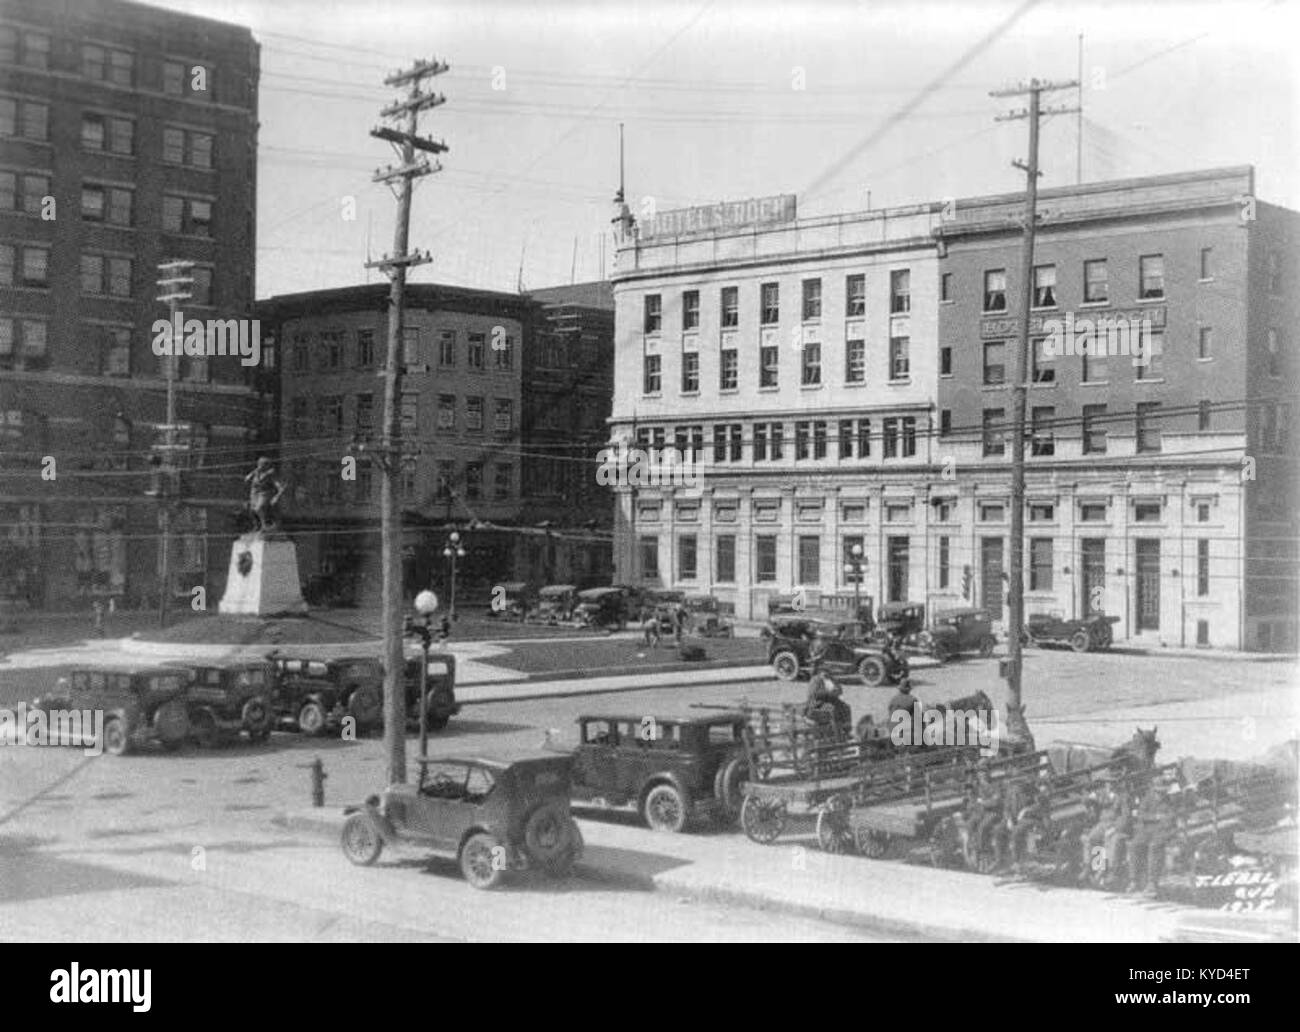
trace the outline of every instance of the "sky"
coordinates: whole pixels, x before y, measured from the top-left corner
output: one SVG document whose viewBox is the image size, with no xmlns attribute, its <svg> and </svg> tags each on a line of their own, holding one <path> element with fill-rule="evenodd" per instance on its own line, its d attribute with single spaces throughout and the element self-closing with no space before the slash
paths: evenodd
<svg viewBox="0 0 1300 1032">
<path fill-rule="evenodd" d="M 1300 0 L 1219 0 L 1215 3 L 1004 0 L 879 2 L 736 0 L 545 0 L 348 0 L 150 0 L 156 6 L 248 25 L 261 45 L 257 296 L 380 281 L 363 263 L 391 251 L 396 199 L 372 172 L 395 161 L 391 146 L 368 135 L 396 94 L 382 79 L 422 57 L 452 66 L 430 84 L 447 102 L 421 116 L 421 133 L 448 143 L 442 171 L 417 181 L 410 245 L 433 256 L 410 280 L 514 291 L 600 278 L 612 260 L 611 221 L 618 176 L 618 123 L 625 124 L 627 197 L 636 212 L 795 192 L 801 217 L 1022 189 L 1026 121 L 994 121 L 1024 98 L 991 97 L 988 92 L 1034 77 L 1062 82 L 1077 78 L 1083 34 L 1083 182 L 1253 163 L 1260 199 L 1300 209 L 1300 61 L 1291 52 L 1300 32 Z M 1079 151 L 1076 115 L 1063 113 L 1043 122 L 1041 160 L 1044 187 L 1075 183 Z M 1073 107 L 1080 95 L 1072 89 L 1050 95 L 1049 103 Z"/>
</svg>

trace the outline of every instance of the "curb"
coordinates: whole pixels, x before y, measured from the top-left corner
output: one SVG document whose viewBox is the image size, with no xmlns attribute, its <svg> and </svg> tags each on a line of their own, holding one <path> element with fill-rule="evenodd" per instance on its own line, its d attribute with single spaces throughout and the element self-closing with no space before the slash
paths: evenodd
<svg viewBox="0 0 1300 1032">
<path fill-rule="evenodd" d="M 520 694 L 509 694 L 494 698 L 464 698 L 459 693 L 464 689 L 509 687 L 529 684 L 529 682 L 511 681 L 494 681 L 490 682 L 458 682 L 456 686 L 458 702 L 463 706 L 488 705 L 519 702 L 655 690 L 683 686 L 679 684 L 656 684 L 634 683 L 623 685 L 552 691 L 537 691 Z M 703 681 L 697 684 L 709 687 L 749 683 L 755 680 L 755 675 L 751 673 L 741 676 Z M 533 682 L 533 684 L 543 684 L 551 682 Z M 577 679 L 580 685 L 585 679 Z M 596 678 L 585 678 L 590 681 Z"/>
</svg>

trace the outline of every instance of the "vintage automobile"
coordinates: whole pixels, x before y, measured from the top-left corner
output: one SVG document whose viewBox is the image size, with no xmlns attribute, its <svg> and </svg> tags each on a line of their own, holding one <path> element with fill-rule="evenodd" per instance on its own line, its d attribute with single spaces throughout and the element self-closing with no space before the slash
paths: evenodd
<svg viewBox="0 0 1300 1032">
<path fill-rule="evenodd" d="M 805 612 L 797 614 L 778 616 L 769 621 L 768 660 L 780 680 L 792 681 L 820 670 L 834 677 L 860 677 L 869 686 L 896 683 L 908 674 L 908 663 L 900 649 L 886 643 L 869 641 L 863 625 L 856 621 L 845 621 L 838 614 Z"/>
<path fill-rule="evenodd" d="M 1109 649 L 1113 642 L 1113 625 L 1119 622 L 1119 617 L 1099 614 L 1084 618 L 1069 620 L 1065 619 L 1058 613 L 1034 613 L 1027 618 L 1022 643 L 1036 645 L 1068 643 L 1074 651 L 1083 653 L 1098 649 L 1102 650 Z"/>
<path fill-rule="evenodd" d="M 702 637 L 732 637 L 734 633 L 734 624 L 723 615 L 719 601 L 713 595 L 687 595 L 684 602 L 689 618 L 689 625 L 693 633 Z"/>
<path fill-rule="evenodd" d="M 72 670 L 55 692 L 34 700 L 33 707 L 48 712 L 55 710 L 101 711 L 103 715 L 102 748 L 110 755 L 119 756 L 154 741 L 167 750 L 180 749 L 190 732 L 185 695 L 191 672 L 183 667 L 150 667 L 132 668 L 80 667 Z"/>
<path fill-rule="evenodd" d="M 876 621 L 868 632 L 867 640 L 878 645 L 890 645 L 912 653 L 931 654 L 931 637 L 925 626 L 925 604 L 906 602 L 882 603 Z"/>
<path fill-rule="evenodd" d="M 573 754 L 572 797 L 575 805 L 637 812 L 652 830 L 682 832 L 691 821 L 716 820 L 731 822 L 737 817 L 743 798 L 741 787 L 749 775 L 742 737 L 747 719 L 743 713 L 726 711 L 705 716 L 663 717 L 640 715 L 583 715 L 578 718 L 579 743 Z"/>
<path fill-rule="evenodd" d="M 573 613 L 573 619 L 582 626 L 622 631 L 626 628 L 629 617 L 627 606 L 627 597 L 623 591 L 616 587 L 601 587 L 581 591 L 576 595 L 577 600 Z"/>
<path fill-rule="evenodd" d="M 425 689 L 425 725 L 428 730 L 441 731 L 446 727 L 451 717 L 459 713 L 461 708 L 455 697 L 456 659 L 452 653 L 432 651 L 428 655 Z M 422 658 L 420 654 L 408 655 L 405 660 L 404 678 L 408 726 L 419 727 L 420 688 L 419 679 Z"/>
<path fill-rule="evenodd" d="M 457 860 L 464 877 L 474 888 L 489 889 L 499 886 L 508 870 L 539 868 L 553 877 L 566 877 L 583 852 L 583 839 L 569 808 L 571 757 L 548 756 L 523 758 L 508 762 L 479 759 L 437 759 L 419 755 L 417 784 L 396 784 L 359 806 L 348 806 L 340 840 L 344 854 L 355 865 L 373 865 L 386 845 L 419 847 L 440 856 Z"/>
<path fill-rule="evenodd" d="M 537 600 L 530 617 L 537 621 L 551 624 L 570 621 L 576 601 L 577 587 L 568 583 L 567 585 L 547 585 L 539 591 Z"/>
<path fill-rule="evenodd" d="M 254 742 L 265 741 L 270 735 L 274 722 L 271 703 L 273 672 L 264 661 L 216 666 L 191 666 L 192 676 L 185 696 L 191 736 L 201 748 L 209 748 L 217 744 L 223 737 L 236 736 L 242 731 Z"/>
<path fill-rule="evenodd" d="M 974 608 L 965 608 L 939 612 L 934 618 L 930 631 L 930 654 L 941 661 L 961 652 L 977 651 L 982 658 L 992 655 L 997 642 L 987 611 Z"/>
<path fill-rule="evenodd" d="M 493 586 L 487 612 L 488 616 L 508 620 L 523 621 L 534 604 L 534 593 L 532 587 L 524 582 L 506 582 Z"/>
<path fill-rule="evenodd" d="M 275 687 L 271 694 L 272 709 L 276 722 L 292 727 L 307 735 L 318 736 L 339 725 L 344 717 L 352 717 L 359 732 L 381 726 L 383 717 L 383 668 L 379 660 L 369 657 L 347 657 L 332 659 L 311 659 L 274 654 Z"/>
</svg>

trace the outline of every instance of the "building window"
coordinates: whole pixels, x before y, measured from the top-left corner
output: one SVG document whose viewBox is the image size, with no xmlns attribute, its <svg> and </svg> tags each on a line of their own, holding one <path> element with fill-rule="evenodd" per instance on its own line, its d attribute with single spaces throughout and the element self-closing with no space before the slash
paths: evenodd
<svg viewBox="0 0 1300 1032">
<path fill-rule="evenodd" d="M 983 456 L 1002 456 L 1005 452 L 1005 409 L 984 409 L 983 414 Z"/>
<path fill-rule="evenodd" d="M 211 236 L 212 207 L 211 201 L 168 195 L 164 195 L 163 200 L 161 225 L 165 232 L 203 236 Z"/>
<path fill-rule="evenodd" d="M 1055 505 L 1052 503 L 1032 503 L 1028 506 L 1030 522 L 1053 522 L 1055 518 Z"/>
<path fill-rule="evenodd" d="M 820 537 L 813 535 L 799 535 L 798 540 L 798 584 L 817 586 L 820 582 Z"/>
<path fill-rule="evenodd" d="M 700 388 L 699 369 L 699 352 L 692 351 L 683 353 L 682 357 L 681 378 L 681 393 L 698 393 Z"/>
<path fill-rule="evenodd" d="M 51 39 L 46 34 L 9 25 L 0 25 L 0 64 L 13 64 L 37 70 L 48 70 Z"/>
<path fill-rule="evenodd" d="M 822 312 L 822 283 L 820 279 L 811 279 L 802 281 L 802 317 L 803 321 L 820 320 Z"/>
<path fill-rule="evenodd" d="M 755 522 L 762 522 L 775 523 L 780 521 L 780 503 L 776 501 L 754 501 L 753 518 Z"/>
<path fill-rule="evenodd" d="M 1134 522 L 1141 523 L 1158 523 L 1162 520 L 1161 505 L 1159 501 L 1153 502 L 1134 502 Z"/>
<path fill-rule="evenodd" d="M 496 398 L 495 403 L 493 431 L 497 433 L 510 433 L 513 428 L 513 399 Z"/>
<path fill-rule="evenodd" d="M 1161 438 L 1157 412 L 1160 406 L 1160 402 L 1138 402 L 1136 406 L 1135 425 L 1136 448 L 1137 452 L 1161 452 Z"/>
<path fill-rule="evenodd" d="M 983 308 L 984 312 L 996 312 L 1007 311 L 1007 278 L 1005 269 L 985 270 L 984 277 L 984 285 Z"/>
<path fill-rule="evenodd" d="M 779 283 L 765 283 L 760 286 L 760 322 L 765 325 L 779 323 Z"/>
<path fill-rule="evenodd" d="M 448 430 L 455 428 L 456 398 L 455 394 L 439 394 L 438 402 L 437 428 Z"/>
<path fill-rule="evenodd" d="M 738 351 L 734 348 L 723 348 L 720 353 L 720 369 L 719 388 L 724 391 L 738 389 Z"/>
<path fill-rule="evenodd" d="M 456 332 L 452 330 L 440 330 L 438 340 L 438 365 L 445 368 L 455 366 L 456 352 Z"/>
<path fill-rule="evenodd" d="M 720 299 L 720 325 L 725 328 L 738 326 L 739 321 L 738 308 L 739 301 L 738 297 L 739 291 L 738 287 L 729 286 L 721 288 Z"/>
<path fill-rule="evenodd" d="M 467 334 L 467 365 L 470 369 L 483 370 L 485 366 L 486 336 L 483 332 L 472 332 Z"/>
<path fill-rule="evenodd" d="M 37 245 L 24 245 L 16 246 L 6 245 L 2 249 L 3 255 L 0 259 L 0 284 L 13 285 L 32 287 L 48 287 L 48 271 L 49 247 Z M 17 267 L 17 276 L 15 285 L 15 263 L 20 257 L 20 263 Z"/>
<path fill-rule="evenodd" d="M 1057 303 L 1055 294 L 1056 284 L 1056 266 L 1052 264 L 1033 267 L 1033 307 L 1038 308 L 1055 307 Z"/>
<path fill-rule="evenodd" d="M 81 47 L 82 75 L 86 78 L 98 81 L 104 81 L 123 86 L 131 86 L 133 82 L 134 56 L 130 52 L 107 48 L 91 44 L 86 44 Z"/>
<path fill-rule="evenodd" d="M 1209 539 L 1202 538 L 1197 540 L 1197 597 L 1207 597 L 1210 593 L 1210 584 L 1209 561 L 1210 543 Z"/>
<path fill-rule="evenodd" d="M 909 539 L 904 536 L 887 538 L 887 584 L 886 588 L 888 601 L 897 602 L 906 600 L 909 593 Z"/>
<path fill-rule="evenodd" d="M 1107 357 L 1102 354 L 1087 353 L 1082 356 L 1082 381 L 1086 383 L 1105 383 L 1108 375 L 1108 368 Z"/>
<path fill-rule="evenodd" d="M 865 342 L 861 340 L 847 340 L 846 345 L 846 355 L 845 382 L 851 384 L 865 382 Z"/>
<path fill-rule="evenodd" d="M 357 331 L 356 344 L 356 367 L 362 369 L 373 367 L 375 360 L 375 335 L 372 329 L 361 329 Z"/>
<path fill-rule="evenodd" d="M 373 429 L 374 415 L 374 393 L 358 393 L 355 404 L 355 426 L 358 433 L 365 433 Z"/>
<path fill-rule="evenodd" d="M 890 271 L 890 314 L 906 314 L 910 312 L 910 270 L 905 269 Z"/>
<path fill-rule="evenodd" d="M 801 386 L 817 386 L 821 384 L 821 343 L 804 343 L 801 349 Z"/>
<path fill-rule="evenodd" d="M 827 455 L 827 422 L 818 420 L 813 423 L 813 459 L 824 459 Z"/>
<path fill-rule="evenodd" d="M 322 369 L 326 371 L 336 371 L 342 368 L 343 362 L 343 344 L 341 332 L 335 331 L 322 332 L 320 336 Z"/>
<path fill-rule="evenodd" d="M 784 424 L 780 423 L 771 423 L 769 426 L 769 450 L 770 458 L 774 461 L 779 461 L 783 459 Z"/>
<path fill-rule="evenodd" d="M 658 294 L 649 294 L 644 297 L 644 306 L 643 329 L 645 334 L 655 334 L 661 332 L 662 322 L 662 297 Z"/>
<path fill-rule="evenodd" d="M 883 419 L 882 444 L 882 457 L 886 459 L 897 457 L 899 437 L 899 420 L 895 417 Z"/>
<path fill-rule="evenodd" d="M 866 279 L 865 274 L 851 274 L 846 277 L 846 317 L 850 318 L 864 316 L 866 309 L 865 301 L 866 293 Z"/>
<path fill-rule="evenodd" d="M 1054 456 L 1054 434 L 1053 425 L 1055 417 L 1055 408 L 1050 406 L 1042 406 L 1032 408 L 1031 419 L 1031 456 Z"/>
<path fill-rule="evenodd" d="M 1212 405 L 1209 400 L 1201 400 L 1198 404 L 1198 432 L 1205 432 L 1211 430 L 1211 419 Z"/>
<path fill-rule="evenodd" d="M 798 421 L 795 423 L 794 456 L 796 461 L 809 459 L 810 454 L 810 421 Z"/>
<path fill-rule="evenodd" d="M 494 498 L 499 501 L 507 500 L 511 497 L 512 491 L 513 474 L 511 465 L 498 463 L 494 468 Z"/>
<path fill-rule="evenodd" d="M 775 345 L 765 345 L 760 347 L 760 377 L 759 384 L 760 388 L 774 388 L 778 386 L 779 378 L 779 347 Z"/>
<path fill-rule="evenodd" d="M 983 344 L 983 384 L 987 386 L 1000 385 L 1006 383 L 1006 341 L 988 341 Z"/>
<path fill-rule="evenodd" d="M 952 375 L 952 364 L 953 350 L 951 346 L 945 346 L 940 348 L 940 375 L 947 376 Z"/>
<path fill-rule="evenodd" d="M 466 429 L 472 431 L 482 431 L 483 427 L 484 399 L 480 396 L 467 396 L 466 401 Z"/>
<path fill-rule="evenodd" d="M 96 113 L 83 114 L 81 138 L 82 146 L 86 149 L 130 156 L 134 153 L 134 123 L 130 119 L 109 117 Z"/>
<path fill-rule="evenodd" d="M 661 355 L 645 355 L 644 359 L 643 376 L 643 394 L 658 394 L 661 390 Z"/>
<path fill-rule="evenodd" d="M 1088 260 L 1084 262 L 1084 278 L 1083 299 L 1085 303 L 1104 303 L 1109 300 L 1108 287 L 1108 274 L 1107 263 L 1105 259 L 1098 260 Z"/>
<path fill-rule="evenodd" d="M 9 97 L 0 97 L 0 137 L 15 136 L 36 141 L 48 141 L 48 127 L 49 109 L 47 104 Z"/>
<path fill-rule="evenodd" d="M 307 372 L 309 368 L 310 351 L 308 338 L 306 334 L 294 334 L 291 352 L 292 358 L 293 372 Z"/>
<path fill-rule="evenodd" d="M 402 435 L 409 440 L 418 437 L 419 431 L 419 395 L 414 392 L 403 392 L 400 396 L 400 414 Z"/>
<path fill-rule="evenodd" d="M 727 534 L 717 536 L 715 540 L 715 580 L 720 583 L 735 583 L 735 535 Z"/>
<path fill-rule="evenodd" d="M 698 290 L 689 290 L 682 293 L 682 330 L 689 330 L 699 328 L 700 308 L 700 294 Z"/>
<path fill-rule="evenodd" d="M 1031 374 L 1033 383 L 1054 383 L 1056 379 L 1053 362 L 1054 356 L 1048 353 L 1047 342 L 1045 338 L 1038 338 L 1031 341 L 1032 367 Z"/>
<path fill-rule="evenodd" d="M 492 349 L 494 360 L 494 368 L 498 370 L 509 370 L 513 368 L 514 341 L 513 336 L 507 335 L 496 337 L 494 332 L 494 337 Z"/>
<path fill-rule="evenodd" d="M 952 411 L 949 409 L 941 409 L 940 416 L 939 437 L 946 437 L 951 435 L 952 427 Z"/>
<path fill-rule="evenodd" d="M 1206 523 L 1210 522 L 1210 515 L 1211 507 L 1208 502 L 1198 502 L 1195 507 L 1196 515 L 1196 521 L 1200 523 Z"/>
<path fill-rule="evenodd" d="M 1082 454 L 1105 454 L 1107 449 L 1107 431 L 1105 425 L 1105 418 L 1108 407 L 1104 404 L 1083 405 L 1082 414 Z"/>
<path fill-rule="evenodd" d="M 1107 518 L 1107 506 L 1105 502 L 1097 503 L 1081 502 L 1079 506 L 1080 522 L 1105 522 Z"/>
<path fill-rule="evenodd" d="M 979 507 L 979 521 L 987 523 L 995 523 L 1005 521 L 1005 506 L 1001 503 L 981 503 Z"/>
<path fill-rule="evenodd" d="M 1199 279 L 1205 281 L 1213 279 L 1212 251 L 1212 247 L 1205 247 L 1200 250 Z"/>
<path fill-rule="evenodd" d="M 941 302 L 949 302 L 955 299 L 955 289 L 954 274 L 949 272 L 941 273 L 940 288 L 940 298 Z"/>
<path fill-rule="evenodd" d="M 482 496 L 483 464 L 478 462 L 468 462 L 465 467 L 465 495 L 467 500 L 479 500 Z"/>
<path fill-rule="evenodd" d="M 654 580 L 659 579 L 658 548 L 658 536 L 640 536 L 639 541 L 639 547 L 641 575 L 643 579 Z"/>
<path fill-rule="evenodd" d="M 1139 299 L 1159 299 L 1165 296 L 1164 286 L 1163 255 L 1153 255 L 1141 256 L 1139 260 Z"/>
<path fill-rule="evenodd" d="M 902 380 L 908 378 L 910 370 L 910 338 L 906 336 L 899 336 L 890 338 L 890 376 L 892 380 Z"/>
<path fill-rule="evenodd" d="M 1029 590 L 1034 591 L 1051 591 L 1053 587 L 1053 540 L 1049 538 L 1031 538 L 1029 543 L 1030 547 L 1030 565 Z"/>
<path fill-rule="evenodd" d="M 768 433 L 767 423 L 755 423 L 753 430 L 753 461 L 763 461 L 767 459 Z"/>
<path fill-rule="evenodd" d="M 1141 381 L 1162 379 L 1164 367 L 1163 352 L 1164 333 L 1160 331 L 1150 331 L 1148 335 L 1147 346 L 1142 355 L 1142 359 L 1135 368 L 1135 379 Z"/>
<path fill-rule="evenodd" d="M 694 580 L 697 576 L 697 535 L 690 534 L 678 537 L 678 578 L 682 580 Z"/>
<path fill-rule="evenodd" d="M 755 541 L 755 582 L 760 583 L 771 583 L 777 580 L 777 556 L 776 552 L 777 538 L 773 535 L 757 535 Z"/>
<path fill-rule="evenodd" d="M 941 591 L 950 587 L 950 537 L 945 535 L 938 538 L 938 586 Z"/>
<path fill-rule="evenodd" d="M 209 266 L 194 266 L 190 272 L 192 282 L 190 286 L 191 304 L 198 306 L 209 306 L 213 304 L 213 269 Z"/>
<path fill-rule="evenodd" d="M 1198 330 L 1198 359 L 1203 360 L 1208 360 L 1212 358 L 1213 344 L 1211 327 L 1201 326 Z"/>
<path fill-rule="evenodd" d="M 94 184 L 84 184 L 82 191 L 82 217 L 86 220 L 124 226 L 132 226 L 132 208 L 133 192 L 127 188 L 110 187 Z"/>
<path fill-rule="evenodd" d="M 451 499 L 454 479 L 455 464 L 450 461 L 440 461 L 437 466 L 435 485 L 435 499 L 439 501 L 446 501 Z"/>
<path fill-rule="evenodd" d="M 322 436 L 331 436 L 340 433 L 344 430 L 344 405 L 342 396 L 334 395 L 320 397 L 317 410 L 318 433 Z"/>
</svg>

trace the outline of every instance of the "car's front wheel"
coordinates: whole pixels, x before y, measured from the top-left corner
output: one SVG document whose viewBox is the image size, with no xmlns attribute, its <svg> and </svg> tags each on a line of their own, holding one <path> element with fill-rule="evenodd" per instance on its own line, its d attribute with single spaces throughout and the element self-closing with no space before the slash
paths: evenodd
<svg viewBox="0 0 1300 1032">
<path fill-rule="evenodd" d="M 797 655 L 791 650 L 782 650 L 773 657 L 772 662 L 773 669 L 778 679 L 785 681 L 793 681 L 797 679 L 799 671 L 799 661 Z"/>
<path fill-rule="evenodd" d="M 363 814 L 357 813 L 348 817 L 344 824 L 341 835 L 341 845 L 346 858 L 355 865 L 365 866 L 373 864 L 378 858 L 382 850 L 383 843 L 381 838 L 370 819 Z"/>
<path fill-rule="evenodd" d="M 304 734 L 310 736 L 319 736 L 324 732 L 327 720 L 325 711 L 321 704 L 315 701 L 308 701 L 301 708 L 298 715 L 298 722 L 299 730 Z"/>
<path fill-rule="evenodd" d="M 471 836 L 462 847 L 459 860 L 462 873 L 468 883 L 476 889 L 487 890 L 497 887 L 501 882 L 505 873 L 505 865 L 503 861 L 503 849 L 494 836 L 480 832 Z"/>
<path fill-rule="evenodd" d="M 130 742 L 124 722 L 118 718 L 111 718 L 105 722 L 102 733 L 104 751 L 113 756 L 119 756 L 124 755 L 130 751 Z"/>
<path fill-rule="evenodd" d="M 885 662 L 880 657 L 868 656 L 861 660 L 858 666 L 858 672 L 868 686 L 875 687 L 881 685 L 886 679 L 888 673 Z"/>
<path fill-rule="evenodd" d="M 1085 628 L 1077 631 L 1071 636 L 1070 643 L 1073 650 L 1079 653 L 1085 653 L 1090 651 L 1092 647 L 1092 641 L 1091 636 Z"/>
<path fill-rule="evenodd" d="M 647 826 L 656 831 L 676 833 L 683 831 L 687 822 L 687 806 L 682 794 L 676 787 L 670 784 L 655 785 L 646 795 L 642 809 Z"/>
</svg>

